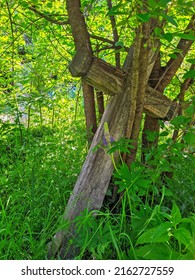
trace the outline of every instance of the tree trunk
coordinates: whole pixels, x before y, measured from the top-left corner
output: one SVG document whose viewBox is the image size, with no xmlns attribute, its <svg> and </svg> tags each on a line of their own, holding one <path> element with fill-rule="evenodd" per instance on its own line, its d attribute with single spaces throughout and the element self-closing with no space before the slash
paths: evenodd
<svg viewBox="0 0 195 280">
<path fill-rule="evenodd" d="M 149 82 L 150 86 L 154 89 L 163 97 L 163 93 L 166 87 L 170 82 L 174 76 L 184 59 L 194 41 L 190 40 L 180 39 L 180 40 L 177 46 L 176 58 L 170 58 L 163 70 L 162 70 L 161 66 L 160 53 L 158 53 L 158 57 L 154 66 Z M 147 114 L 145 120 L 142 137 L 142 148 L 143 146 L 142 160 L 145 161 L 145 157 L 144 153 L 146 149 L 150 149 L 152 146 L 156 146 L 158 143 L 158 136 L 160 127 L 159 122 L 155 115 Z M 179 110 L 179 106 L 173 101 L 165 118 L 160 118 L 162 119 L 169 120 L 176 116 Z M 186 33 L 188 33 L 190 29 L 194 31 L 194 26 L 195 16 L 193 15 L 186 29 Z M 156 139 L 153 141 L 147 141 L 147 131 L 156 132 Z M 153 24 L 155 25 L 156 23 L 154 20 Z"/>
<path fill-rule="evenodd" d="M 140 47 L 135 45 L 135 52 L 134 56 L 138 55 L 136 63 L 139 64 L 132 65 L 132 78 L 135 76 L 133 83 L 137 82 L 137 86 L 133 86 L 133 90 L 131 93 L 132 96 L 134 96 L 134 101 L 131 101 L 130 114 L 127 125 L 126 136 L 133 141 L 132 145 L 133 147 L 130 151 L 130 153 L 126 155 L 125 162 L 129 167 L 134 160 L 137 152 L 138 141 L 140 130 L 142 118 L 146 96 L 148 80 L 149 76 L 148 75 L 148 71 L 147 67 L 149 64 L 149 46 L 146 47 L 146 44 L 149 42 L 150 26 L 149 24 L 143 24 L 142 29 L 142 38 L 140 41 Z M 139 53 L 137 53 L 137 49 L 139 49 Z"/>
<path fill-rule="evenodd" d="M 97 103 L 98 109 L 98 116 L 99 122 L 100 122 L 104 112 L 104 97 L 102 92 L 101 91 L 97 91 L 96 94 Z"/>
<path fill-rule="evenodd" d="M 142 153 L 141 158 L 142 156 L 142 161 L 145 162 L 145 153 L 153 146 L 155 146 L 156 147 L 158 143 L 158 137 L 160 126 L 159 119 L 155 118 L 155 116 L 150 115 L 146 113 L 145 117 L 143 130 L 142 133 Z M 159 50 L 158 54 L 154 67 L 149 80 L 149 84 L 150 84 L 152 88 L 155 88 L 159 80 L 159 78 L 161 74 L 161 67 L 160 52 Z M 147 137 L 149 130 L 152 134 L 153 133 L 156 135 L 154 140 L 153 141 L 149 141 Z M 151 106 L 151 103 L 148 105 Z M 161 94 L 160 94 L 160 95 L 164 96 Z"/>
<path fill-rule="evenodd" d="M 86 123 L 86 127 L 88 143 L 90 145 L 92 141 L 94 135 L 97 129 L 96 113 L 95 104 L 94 92 L 94 88 L 85 82 L 83 80 L 82 84 L 84 100 L 85 117 Z"/>
</svg>

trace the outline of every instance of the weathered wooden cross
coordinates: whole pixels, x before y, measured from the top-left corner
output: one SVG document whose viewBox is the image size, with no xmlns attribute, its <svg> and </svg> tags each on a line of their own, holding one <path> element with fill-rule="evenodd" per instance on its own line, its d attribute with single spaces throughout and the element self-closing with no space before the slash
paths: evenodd
<svg viewBox="0 0 195 280">
<path fill-rule="evenodd" d="M 73 76 L 81 76 L 88 83 L 105 94 L 111 95 L 110 101 L 102 117 L 101 122 L 95 134 L 88 154 L 76 183 L 65 210 L 64 219 L 71 221 L 87 208 L 88 211 L 100 209 L 102 205 L 113 171 L 113 165 L 110 158 L 103 149 L 98 149 L 95 153 L 93 150 L 94 147 L 102 142 L 102 138 L 104 134 L 104 122 L 108 123 L 110 135 L 116 140 L 119 140 L 124 134 L 128 117 L 131 100 L 130 92 L 129 88 L 132 81 L 129 78 L 129 70 L 132 65 L 133 48 L 131 48 L 124 65 L 123 69 L 119 69 L 109 64 L 102 60 L 91 56 L 85 49 L 78 50 L 70 65 L 70 71 Z M 178 106 L 161 93 L 147 85 L 144 103 L 144 111 L 153 117 L 161 119 L 168 119 L 172 118 L 176 111 Z M 74 224 L 70 229 L 69 234 L 65 231 L 61 231 L 56 234 L 50 250 L 50 255 L 54 256 L 57 251 L 60 258 L 70 258 L 75 256 L 74 246 L 69 246 L 69 240 L 74 238 L 77 233 Z M 147 77 L 149 78 L 153 68 L 155 60 L 155 53 L 151 53 L 147 69 Z"/>
<path fill-rule="evenodd" d="M 114 96 L 122 92 L 125 81 L 128 75 L 127 71 L 117 68 L 107 63 L 101 59 L 95 57 L 91 57 L 85 50 L 85 52 L 81 51 L 77 52 L 71 63 L 69 68 L 71 73 L 73 77 L 79 77 L 83 76 L 85 81 L 92 86 L 107 95 Z M 177 104 L 161 93 L 154 89 L 148 86 L 146 90 L 146 97 L 144 105 L 144 111 L 149 115 L 155 118 L 171 120 L 177 112 Z M 148 72 L 151 73 L 153 62 L 148 66 Z"/>
</svg>

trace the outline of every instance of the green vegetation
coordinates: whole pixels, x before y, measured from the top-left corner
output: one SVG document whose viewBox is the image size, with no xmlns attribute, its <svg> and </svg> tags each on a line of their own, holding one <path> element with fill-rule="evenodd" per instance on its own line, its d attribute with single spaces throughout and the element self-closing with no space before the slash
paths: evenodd
<svg viewBox="0 0 195 280">
<path fill-rule="evenodd" d="M 103 212 L 97 212 L 95 218 L 93 214 L 85 213 L 78 220 L 78 226 L 80 238 L 77 242 L 81 249 L 81 253 L 78 257 L 91 257 L 99 259 L 134 259 L 138 260 L 146 259 L 150 260 L 161 259 L 171 260 L 184 259 L 195 259 L 195 236 L 194 232 L 195 226 L 195 197 L 194 174 L 195 163 L 194 156 L 187 154 L 181 150 L 183 145 L 186 147 L 186 142 L 182 145 L 176 145 L 168 138 L 157 148 L 147 154 L 147 161 L 145 167 L 141 162 L 136 162 L 129 167 L 124 163 L 117 168 L 114 175 L 115 182 L 119 187 L 119 193 L 124 191 L 121 200 L 108 211 L 106 206 Z M 162 174 L 174 171 L 174 176 L 170 179 L 166 176 L 162 178 Z M 114 143 L 108 152 L 115 150 L 115 146 L 119 147 L 118 143 Z"/>
<path fill-rule="evenodd" d="M 84 101 L 81 81 L 77 78 L 73 78 L 67 69 L 75 53 L 74 40 L 69 26 L 65 1 L 8 1 L 2 0 L 0 6 L 1 10 L 0 23 L 0 260 L 28 260 L 47 259 L 48 244 L 59 230 L 68 228 L 68 223 L 63 218 L 63 213 L 89 149 L 85 115 L 86 105 Z M 105 140 L 94 148 L 94 152 L 101 148 L 110 157 L 114 166 L 114 172 L 101 209 L 91 212 L 86 208 L 74 221 L 77 228 L 77 236 L 69 241 L 79 250 L 75 259 L 161 260 L 195 260 L 195 157 L 194 110 L 195 106 L 194 89 L 194 78 L 195 52 L 193 43 L 175 75 L 163 92 L 166 96 L 180 103 L 182 110 L 171 121 L 161 120 L 159 134 L 154 131 L 146 131 L 148 143 L 152 143 L 150 148 L 143 147 L 140 134 L 136 158 L 129 167 L 122 156 L 130 153 L 133 141 L 124 137 L 116 141 L 110 134 L 108 124 L 104 123 Z M 181 51 L 178 46 L 179 39 L 195 41 L 194 29 L 185 31 L 193 13 L 194 5 L 192 1 L 147 1 L 148 13 L 138 13 L 141 1 L 112 1 L 113 7 L 108 10 L 107 1 L 83 0 L 81 6 L 90 34 L 94 55 L 114 65 L 118 52 L 123 63 L 135 36 L 135 27 L 154 19 L 164 23 L 164 30 L 158 27 L 154 28 L 153 43 L 157 38 L 161 43 L 160 50 L 162 69 L 171 58 L 175 59 Z M 113 30 L 109 20 L 115 18 L 119 36 L 118 41 L 113 40 Z M 117 189 L 117 199 L 113 199 L 113 188 Z M 104 97 L 104 106 L 108 104 L 110 97 Z M 146 114 L 143 114 L 141 128 L 142 132 Z M 100 113 L 97 108 L 97 101 L 95 99 L 97 120 Z M 163 12 L 169 5 L 169 15 Z M 115 154 L 119 154 L 119 161 L 115 161 Z M 178 95 L 185 88 L 182 98 Z M 153 144 L 158 137 L 158 145 Z"/>
<path fill-rule="evenodd" d="M 77 177 L 86 153 L 86 149 L 85 130 L 81 121 L 72 121 L 70 125 L 62 124 L 58 127 L 54 128 L 46 127 L 37 127 L 30 129 L 22 128 L 23 138 L 22 143 L 20 140 L 20 132 L 16 125 L 1 124 L 1 136 L 0 151 L 1 155 L 0 164 L 1 168 L 0 175 L 0 233 L 1 237 L 0 246 L 0 259 L 42 259 L 46 258 L 47 243 L 55 233 L 59 225 L 59 221 L 70 193 Z"/>
<path fill-rule="evenodd" d="M 147 155 L 147 161 L 145 166 L 138 161 L 133 164 L 130 169 L 124 164 L 119 165 L 114 175 L 114 181 L 119 187 L 119 192 L 125 191 L 121 201 L 109 208 L 109 191 L 106 197 L 102 211 L 98 211 L 94 217 L 93 213 L 85 212 L 77 219 L 79 238 L 76 242 L 80 250 L 78 258 L 101 259 L 195 259 L 195 216 L 194 212 L 195 204 L 195 192 L 194 175 L 195 163 L 194 156 L 182 148 L 191 149 L 191 145 L 185 142 L 183 144 L 173 143 L 169 137 L 162 134 L 161 143 L 157 149 L 152 149 Z M 29 129 L 22 127 L 23 142 L 21 142 L 19 128 L 14 124 L 1 124 L 1 175 L 0 212 L 1 216 L 0 225 L 1 240 L 0 245 L 1 259 L 46 259 L 47 245 L 56 231 L 65 226 L 61 218 L 68 198 L 76 179 L 87 151 L 86 144 L 86 135 L 82 119 L 71 121 L 69 125 L 61 123 L 56 128 L 46 127 L 33 127 Z M 117 150 L 124 151 L 129 144 L 124 141 L 113 142 L 106 152 L 112 153 Z M 163 172 L 169 172 L 174 171 L 174 176 L 170 179 L 162 176 Z"/>
</svg>

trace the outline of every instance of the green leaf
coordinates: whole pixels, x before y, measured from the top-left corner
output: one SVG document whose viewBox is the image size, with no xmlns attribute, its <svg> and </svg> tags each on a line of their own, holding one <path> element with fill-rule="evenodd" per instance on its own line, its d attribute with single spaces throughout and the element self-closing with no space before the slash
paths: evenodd
<svg viewBox="0 0 195 280">
<path fill-rule="evenodd" d="M 159 6 L 158 5 L 154 0 L 148 0 L 148 4 L 150 8 L 154 9 Z"/>
<path fill-rule="evenodd" d="M 184 79 L 191 78 L 195 78 L 195 69 L 192 69 L 190 70 L 186 73 L 185 73 L 183 77 Z"/>
<path fill-rule="evenodd" d="M 192 64 L 195 64 L 195 59 L 187 59 L 186 61 Z"/>
<path fill-rule="evenodd" d="M 164 33 L 163 35 L 162 33 L 162 38 L 163 38 L 169 42 L 170 43 L 172 41 L 173 37 L 174 36 L 170 33 Z"/>
<path fill-rule="evenodd" d="M 173 196 L 173 192 L 170 190 L 166 188 L 165 189 L 165 196 Z"/>
<path fill-rule="evenodd" d="M 154 29 L 155 34 L 158 36 L 160 36 L 162 32 L 162 29 L 157 27 Z"/>
<path fill-rule="evenodd" d="M 171 213 L 171 220 L 175 228 L 175 226 L 176 226 L 181 222 L 182 218 L 179 207 L 177 206 L 175 202 L 174 201 Z"/>
<path fill-rule="evenodd" d="M 163 19 L 164 18 L 173 25 L 177 27 L 178 27 L 178 25 L 174 18 L 165 14 L 162 14 Z"/>
<path fill-rule="evenodd" d="M 184 139 L 185 143 L 187 143 L 187 144 L 195 147 L 195 134 L 189 131 L 190 132 L 187 132 L 183 137 L 183 141 Z"/>
<path fill-rule="evenodd" d="M 119 46 L 124 47 L 124 42 L 123 41 L 119 41 L 115 43 L 115 46 Z"/>
<path fill-rule="evenodd" d="M 130 153 L 130 149 L 131 149 L 134 147 L 130 144 L 134 141 L 125 138 L 121 138 L 120 140 L 112 142 L 111 144 L 111 148 L 108 149 L 107 153 L 110 154 L 116 151 L 118 151 L 122 153 L 122 152 L 125 153 Z"/>
<path fill-rule="evenodd" d="M 166 8 L 168 4 L 170 1 L 171 0 L 161 0 L 158 2 L 158 6 L 164 8 Z"/>
<path fill-rule="evenodd" d="M 53 6 L 52 2 L 49 2 L 47 5 L 48 8 L 52 8 Z"/>
<path fill-rule="evenodd" d="M 141 248 L 135 249 L 135 251 L 136 255 L 142 259 L 151 260 L 167 260 L 171 259 L 171 257 L 175 256 L 175 254 L 171 249 L 168 244 L 164 243 L 155 243 L 153 244 L 149 244 L 139 247 Z M 172 258 L 175 259 L 177 259 L 177 257 Z"/>
<path fill-rule="evenodd" d="M 124 6 L 124 4 L 120 3 L 114 6 L 108 11 L 107 16 L 112 16 L 122 14 L 126 14 L 123 12 L 119 11 L 120 8 Z"/>
<path fill-rule="evenodd" d="M 162 131 L 164 132 L 160 133 L 160 136 L 168 136 L 169 134 L 170 133 L 166 131 Z"/>
<path fill-rule="evenodd" d="M 144 179 L 141 178 L 136 181 L 136 185 L 140 186 L 141 187 L 146 188 L 150 185 L 152 184 L 152 180 Z"/>
<path fill-rule="evenodd" d="M 177 58 L 177 55 L 174 53 L 170 54 L 168 54 L 169 57 L 175 59 Z"/>
<path fill-rule="evenodd" d="M 172 121 L 171 119 L 171 124 L 175 126 L 175 128 L 179 128 L 183 126 L 186 126 L 191 119 L 191 118 L 184 116 L 179 116 L 175 117 Z"/>
<path fill-rule="evenodd" d="M 192 239 L 192 237 L 190 231 L 185 228 L 181 227 L 177 229 L 176 229 L 173 234 L 173 235 L 178 241 L 186 246 L 188 246 L 190 243 Z"/>
<path fill-rule="evenodd" d="M 192 103 L 189 107 L 185 109 L 185 114 L 188 116 L 193 118 L 195 111 L 195 102 L 192 102 Z"/>
<path fill-rule="evenodd" d="M 109 149 L 107 150 L 107 154 L 112 154 L 117 151 L 118 151 L 118 147 L 119 146 L 115 145 L 113 146 Z"/>
<path fill-rule="evenodd" d="M 129 167 L 128 168 L 127 164 L 123 163 L 120 167 L 119 172 L 119 174 L 116 174 L 116 177 L 121 179 L 125 179 L 124 178 L 128 180 L 132 179 L 131 178 L 131 173 Z"/>
<path fill-rule="evenodd" d="M 117 27 L 123 26 L 124 27 L 129 21 L 127 19 L 120 21 L 117 25 Z"/>
<path fill-rule="evenodd" d="M 20 1 L 20 5 L 25 8 L 27 8 L 29 6 L 28 2 L 24 1 Z"/>
<path fill-rule="evenodd" d="M 99 143 L 98 146 L 97 144 L 94 148 L 93 146 L 92 152 L 95 153 L 100 147 Z"/>
<path fill-rule="evenodd" d="M 138 19 L 143 22 L 148 22 L 150 19 L 150 14 L 148 13 L 144 13 L 146 14 L 137 14 Z"/>
<path fill-rule="evenodd" d="M 147 140 L 152 142 L 156 140 L 158 136 L 157 132 L 153 131 L 146 130 L 148 131 L 146 131 L 147 139 Z"/>
<path fill-rule="evenodd" d="M 154 243 L 155 242 L 164 242 L 168 241 L 170 237 L 168 233 L 170 228 L 172 226 L 170 222 L 165 222 L 156 227 L 149 229 L 140 236 L 137 241 L 136 244 Z"/>
<path fill-rule="evenodd" d="M 195 36 L 193 32 L 191 32 L 187 34 L 185 33 L 176 33 L 175 36 L 176 36 L 183 39 L 187 40 L 191 40 L 194 41 L 195 40 Z"/>
</svg>

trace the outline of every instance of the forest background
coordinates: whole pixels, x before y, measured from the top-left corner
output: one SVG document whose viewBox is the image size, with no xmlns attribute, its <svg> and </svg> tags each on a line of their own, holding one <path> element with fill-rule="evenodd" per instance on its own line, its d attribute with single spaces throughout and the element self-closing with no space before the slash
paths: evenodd
<svg viewBox="0 0 195 280">
<path fill-rule="evenodd" d="M 0 259 L 26 259 L 69 258 L 69 252 L 73 250 L 73 259 L 195 259 L 195 171 L 194 150 L 195 145 L 194 128 L 194 95 L 195 59 L 194 2 L 181 0 L 175 1 L 162 0 L 134 1 L 87 0 L 57 1 L 2 1 L 0 5 L 0 155 Z M 141 88 L 140 82 L 148 82 L 143 68 L 150 62 L 138 59 L 138 67 L 132 71 L 125 69 L 125 62 L 133 44 L 140 45 L 140 53 L 149 50 L 158 55 L 152 67 L 158 75 L 149 77 L 149 85 L 155 89 L 157 103 L 144 105 L 145 111 L 141 111 L 136 118 L 134 114 L 143 102 L 136 105 L 130 99 L 131 113 L 127 119 L 140 120 L 140 125 L 131 122 L 123 134 L 117 126 L 117 120 L 109 122 L 106 118 L 116 97 L 112 97 L 123 74 L 130 73 L 131 85 L 137 79 L 137 85 Z M 99 152 L 103 161 L 101 165 L 106 171 L 104 175 L 93 173 L 94 182 L 103 185 L 103 190 L 98 186 L 96 198 L 85 196 L 83 207 L 74 209 L 64 216 L 64 209 L 71 200 L 79 179 L 84 177 L 89 179 L 84 171 L 86 155 L 89 160 Z M 101 69 L 107 69 L 111 79 L 105 88 L 102 78 L 107 72 L 95 72 L 95 83 L 87 73 L 82 74 L 82 55 L 86 62 L 90 56 L 90 52 L 85 55 L 85 42 L 79 43 L 84 39 L 88 38 L 93 55 L 101 65 Z M 77 12 L 86 25 L 77 39 L 78 20 L 76 26 L 73 14 Z M 60 246 L 54 244 L 54 249 L 49 249 L 55 238 L 59 241 Z M 101 171 L 99 162 L 95 161 L 91 164 Z M 66 240 L 64 232 L 68 232 L 72 235 Z M 134 133 L 127 133 L 134 124 Z M 137 68 L 143 76 L 136 77 Z M 121 105 L 115 111 L 125 111 Z M 87 208 L 91 198 L 94 202 Z M 62 233 L 62 241 L 57 233 Z M 99 195 L 101 202 L 96 200 Z M 149 51 L 145 57 L 149 58 Z M 178 67 L 171 67 L 175 63 Z M 164 117 L 165 106 L 167 111 Z"/>
</svg>

